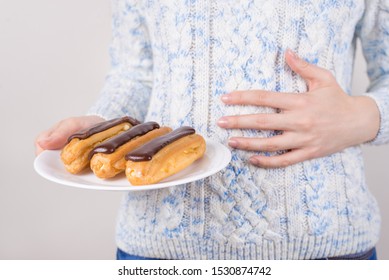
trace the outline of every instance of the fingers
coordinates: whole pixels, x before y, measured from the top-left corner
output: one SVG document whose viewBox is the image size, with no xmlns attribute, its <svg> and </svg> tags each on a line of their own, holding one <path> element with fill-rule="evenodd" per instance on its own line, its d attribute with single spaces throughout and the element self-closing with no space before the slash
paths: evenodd
<svg viewBox="0 0 389 280">
<path fill-rule="evenodd" d="M 296 94 L 288 93 L 274 92 L 262 90 L 250 90 L 246 91 L 235 91 L 224 95 L 220 98 L 225 104 L 230 105 L 251 105 L 267 107 L 283 109 L 289 109 L 294 108 L 299 105 L 301 101 L 304 97 Z"/>
<path fill-rule="evenodd" d="M 321 87 L 332 84 L 335 79 L 331 72 L 326 69 L 317 66 L 309 63 L 303 59 L 298 56 L 292 50 L 288 49 L 285 53 L 286 62 L 292 70 L 302 77 L 303 79 L 307 81 L 309 90 L 312 90 L 316 88 Z"/>
<path fill-rule="evenodd" d="M 249 162 L 254 165 L 264 168 L 277 168 L 284 167 L 295 164 L 302 161 L 321 156 L 320 151 L 308 145 L 311 143 L 310 138 L 302 138 L 298 133 L 292 132 L 286 132 L 282 134 L 267 138 L 258 138 L 236 137 L 229 138 L 228 145 L 237 149 L 250 151 L 271 152 L 278 152 L 283 151 L 284 153 L 280 155 L 274 155 L 270 156 L 260 155 L 253 156 L 249 158 Z"/>
<path fill-rule="evenodd" d="M 229 139 L 228 144 L 230 147 L 243 150 L 254 151 L 260 151 L 275 152 L 277 151 L 295 149 L 301 147 L 301 141 L 298 141 L 297 137 L 292 133 L 283 133 L 285 134 L 275 136 L 268 138 L 257 138 L 237 137 L 233 137 Z"/>
<path fill-rule="evenodd" d="M 39 136 L 35 139 L 36 155 L 40 154 L 43 151 L 47 149 L 53 149 L 50 147 L 50 143 L 51 135 L 54 131 L 56 126 L 53 127 L 46 131 L 44 131 L 38 135 Z"/>
<path fill-rule="evenodd" d="M 250 163 L 257 166 L 264 168 L 281 168 L 289 166 L 305 160 L 309 159 L 306 154 L 306 152 L 302 149 L 298 149 L 288 152 L 287 152 L 281 155 L 269 156 L 254 156 L 249 159 Z"/>
<path fill-rule="evenodd" d="M 40 154 L 43 150 L 53 150 L 62 148 L 65 144 L 70 134 L 74 131 L 75 127 L 73 128 L 65 122 L 60 122 L 53 127 L 48 130 L 43 132 L 37 137 L 35 142 L 36 150 L 36 155 Z"/>
<path fill-rule="evenodd" d="M 260 155 L 253 156 L 249 158 L 249 162 L 254 165 L 264 168 L 277 168 L 289 166 L 311 158 L 315 156 L 310 150 L 309 148 L 303 148 L 306 144 L 293 133 L 284 133 L 284 134 L 275 136 L 268 138 L 256 138 L 234 137 L 229 139 L 228 145 L 236 149 L 252 151 L 271 152 L 287 151 L 280 155 L 274 155 L 270 156 Z"/>
<path fill-rule="evenodd" d="M 44 151 L 44 149 L 43 148 L 39 146 L 39 143 L 38 145 L 36 141 L 35 144 L 35 155 L 39 155 L 40 153 Z"/>
<path fill-rule="evenodd" d="M 244 90 L 242 91 L 235 91 L 224 95 L 220 98 L 226 105 L 251 105 L 275 108 L 286 110 L 301 107 L 306 103 L 307 96 L 303 94 L 298 94 L 277 92 L 261 90 Z M 285 53 L 285 59 L 290 68 L 307 81 L 309 91 L 322 87 L 333 85 L 336 81 L 332 73 L 328 70 L 309 63 L 303 59 L 297 56 L 298 55 L 289 49 Z"/>
<path fill-rule="evenodd" d="M 102 118 L 95 116 L 84 116 L 80 117 L 69 118 L 59 122 L 51 128 L 45 131 L 38 135 L 35 142 L 36 151 L 35 151 L 37 155 L 44 150 L 50 150 L 61 149 L 66 143 L 69 136 L 74 133 L 80 130 L 103 120 Z"/>
<path fill-rule="evenodd" d="M 217 125 L 223 128 L 232 129 L 246 129 L 269 130 L 288 130 L 293 126 L 293 122 L 294 118 L 283 114 L 248 114 L 250 115 L 227 116 L 222 117 L 218 120 Z"/>
<path fill-rule="evenodd" d="M 63 147 L 67 141 L 68 137 L 69 137 L 73 130 L 66 130 L 66 128 L 62 126 L 59 127 L 55 129 L 57 130 L 52 129 L 47 133 L 38 137 L 36 141 L 37 145 L 43 149 L 45 150 L 48 149 L 48 150 L 59 149 Z"/>
</svg>

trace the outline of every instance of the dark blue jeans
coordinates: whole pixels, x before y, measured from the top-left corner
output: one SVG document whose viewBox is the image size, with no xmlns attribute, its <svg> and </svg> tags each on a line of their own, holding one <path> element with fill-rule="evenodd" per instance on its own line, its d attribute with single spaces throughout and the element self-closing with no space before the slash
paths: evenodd
<svg viewBox="0 0 389 280">
<path fill-rule="evenodd" d="M 343 256 L 327 258 L 323 258 L 322 260 L 377 260 L 377 256 L 376 249 L 375 247 L 365 252 L 347 255 Z"/>
<path fill-rule="evenodd" d="M 377 256 L 376 249 L 374 248 L 372 249 L 362 253 L 350 254 L 350 255 L 321 259 L 322 260 L 377 260 Z M 117 253 L 116 256 L 117 260 L 159 260 L 154 258 L 149 258 L 131 255 L 126 253 L 119 249 L 117 249 Z"/>
<path fill-rule="evenodd" d="M 117 249 L 116 258 L 118 260 L 159 260 L 154 258 L 149 258 L 138 256 L 128 254 L 125 252 L 119 249 Z"/>
</svg>

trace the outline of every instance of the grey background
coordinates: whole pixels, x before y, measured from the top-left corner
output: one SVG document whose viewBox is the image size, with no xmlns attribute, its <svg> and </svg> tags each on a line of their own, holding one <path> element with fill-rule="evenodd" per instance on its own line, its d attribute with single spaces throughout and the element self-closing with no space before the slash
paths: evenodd
<svg viewBox="0 0 389 280">
<path fill-rule="evenodd" d="M 117 209 L 123 193 L 117 192 L 82 190 L 52 183 L 38 176 L 33 169 L 34 153 L 34 140 L 39 132 L 48 128 L 61 119 L 71 116 L 82 115 L 98 95 L 109 67 L 108 49 L 111 37 L 110 0 L 56 1 L 51 0 L 21 1 L 10 1 L 0 0 L 0 118 L 1 122 L 0 153 L 0 259 L 113 259 L 115 255 L 114 233 Z M 389 213 L 388 192 L 389 172 L 384 168 L 388 165 L 389 145 L 378 147 L 364 147 L 368 183 L 379 203 L 382 214 L 382 228 L 381 239 L 378 245 L 378 254 L 381 259 L 389 259 Z M 355 95 L 362 93 L 368 85 L 362 54 L 358 51 L 353 86 Z"/>
</svg>

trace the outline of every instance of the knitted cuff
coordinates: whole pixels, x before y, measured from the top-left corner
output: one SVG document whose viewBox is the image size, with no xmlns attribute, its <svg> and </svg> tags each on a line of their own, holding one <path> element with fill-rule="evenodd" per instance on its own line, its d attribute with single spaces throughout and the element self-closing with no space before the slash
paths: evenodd
<svg viewBox="0 0 389 280">
<path fill-rule="evenodd" d="M 366 143 L 366 144 L 377 145 L 385 144 L 389 143 L 389 92 L 387 93 L 367 93 L 362 95 L 367 96 L 373 99 L 376 103 L 380 113 L 380 127 L 378 132 L 375 138 L 372 140 Z"/>
</svg>

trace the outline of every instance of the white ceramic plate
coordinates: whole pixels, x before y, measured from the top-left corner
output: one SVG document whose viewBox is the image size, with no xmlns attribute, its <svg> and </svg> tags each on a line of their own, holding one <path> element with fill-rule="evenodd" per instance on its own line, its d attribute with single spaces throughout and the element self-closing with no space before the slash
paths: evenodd
<svg viewBox="0 0 389 280">
<path fill-rule="evenodd" d="M 133 186 L 129 183 L 124 174 L 121 174 L 111 179 L 99 179 L 89 170 L 76 175 L 67 172 L 60 159 L 60 151 L 56 150 L 52 151 L 44 151 L 34 160 L 34 167 L 37 173 L 49 180 L 63 185 L 87 189 L 100 190 L 123 191 L 129 191 L 150 190 L 179 185 L 205 178 L 223 169 L 231 161 L 231 154 L 228 148 L 221 144 L 212 140 L 206 140 L 207 146 L 204 156 L 185 169 L 174 175 L 156 184 L 140 186 Z"/>
</svg>

